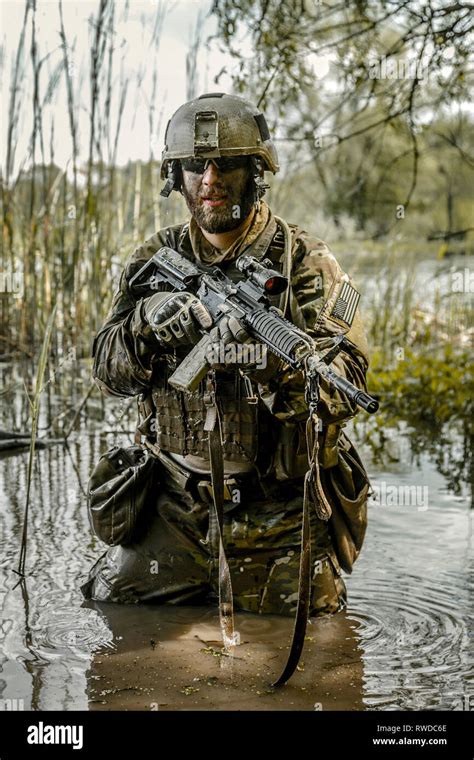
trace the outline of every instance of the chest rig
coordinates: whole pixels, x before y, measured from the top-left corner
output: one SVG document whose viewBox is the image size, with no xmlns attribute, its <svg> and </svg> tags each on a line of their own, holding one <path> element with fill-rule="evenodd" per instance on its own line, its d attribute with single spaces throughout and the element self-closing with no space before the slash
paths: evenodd
<svg viewBox="0 0 474 760">
<path fill-rule="evenodd" d="M 140 430 L 148 436 L 161 451 L 182 455 L 192 455 L 209 460 L 209 438 L 205 423 L 209 405 L 210 382 L 212 378 L 213 403 L 215 402 L 220 421 L 223 457 L 230 462 L 262 465 L 264 469 L 270 457 L 268 442 L 275 439 L 272 430 L 275 423 L 265 406 L 259 401 L 251 380 L 233 368 L 208 373 L 194 393 L 182 393 L 169 385 L 168 379 L 186 354 L 186 349 L 176 349 L 174 353 L 163 355 L 156 364 L 151 383 L 151 393 L 144 401 L 142 409 L 147 425 L 140 425 Z M 279 223 L 273 218 L 255 243 L 244 252 L 260 260 L 266 257 L 272 261 L 272 266 L 280 272 L 284 269 L 285 236 Z M 191 257 L 184 244 L 188 234 L 188 224 L 173 229 L 173 239 L 168 243 L 185 256 Z M 236 283 L 243 277 L 233 261 L 219 265 L 225 274 Z M 276 297 L 274 305 L 286 308 L 287 302 L 286 294 Z"/>
</svg>

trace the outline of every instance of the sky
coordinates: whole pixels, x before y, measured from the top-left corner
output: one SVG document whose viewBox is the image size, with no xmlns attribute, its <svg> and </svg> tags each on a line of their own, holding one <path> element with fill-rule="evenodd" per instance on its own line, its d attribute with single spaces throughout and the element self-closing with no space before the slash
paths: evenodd
<svg viewBox="0 0 474 760">
<path fill-rule="evenodd" d="M 157 56 L 150 44 L 159 0 L 129 0 L 128 21 L 123 21 L 126 0 L 115 0 L 115 76 L 118 82 L 121 66 L 124 78 L 130 79 L 117 153 L 117 164 L 122 165 L 131 160 L 149 160 L 151 148 L 156 158 L 160 157 L 167 120 L 186 99 L 186 58 L 199 14 L 206 15 L 211 5 L 211 0 L 162 0 L 165 15 Z M 87 158 L 88 144 L 90 46 L 93 30 L 92 20 L 97 17 L 98 0 L 63 0 L 63 15 L 71 62 L 71 71 L 75 97 L 78 104 L 76 112 L 79 121 L 80 155 L 83 161 Z M 25 0 L 0 0 L 0 22 L 3 65 L 1 98 L 2 114 L 1 141 L 1 165 L 5 167 L 9 103 L 11 98 L 11 76 L 16 56 L 25 10 Z M 42 67 L 40 85 L 44 97 L 51 74 L 62 59 L 60 35 L 59 5 L 57 0 L 37 0 L 37 33 L 39 58 L 49 54 Z M 63 168 L 70 165 L 72 148 L 68 117 L 65 80 L 63 73 L 52 103 L 44 105 L 45 142 L 49 145 L 52 124 L 54 124 L 54 162 Z M 33 80 L 30 54 L 31 36 L 31 15 L 26 38 L 24 71 L 16 94 L 21 104 L 15 170 L 27 156 L 33 121 L 32 96 Z M 217 87 L 212 78 L 225 66 L 232 66 L 232 62 L 212 45 L 209 51 L 203 43 L 198 54 L 197 94 L 208 91 L 232 91 L 230 77 L 224 76 Z M 151 142 L 148 120 L 154 70 L 158 76 L 157 96 L 155 104 L 158 125 Z M 202 38 L 204 42 L 215 29 L 213 18 L 205 20 Z M 118 115 L 118 87 L 112 104 L 112 112 Z M 144 72 L 140 87 L 136 84 L 140 69 Z"/>
</svg>

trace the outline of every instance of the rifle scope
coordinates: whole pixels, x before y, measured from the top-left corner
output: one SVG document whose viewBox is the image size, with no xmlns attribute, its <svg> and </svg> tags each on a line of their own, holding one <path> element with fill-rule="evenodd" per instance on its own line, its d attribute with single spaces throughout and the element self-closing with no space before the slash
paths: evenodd
<svg viewBox="0 0 474 760">
<path fill-rule="evenodd" d="M 267 295 L 278 295 L 284 292 L 288 283 L 288 279 L 276 271 L 270 268 L 271 262 L 268 258 L 261 263 L 254 257 L 247 255 L 241 255 L 236 262 L 236 267 L 258 287 L 264 291 Z"/>
</svg>

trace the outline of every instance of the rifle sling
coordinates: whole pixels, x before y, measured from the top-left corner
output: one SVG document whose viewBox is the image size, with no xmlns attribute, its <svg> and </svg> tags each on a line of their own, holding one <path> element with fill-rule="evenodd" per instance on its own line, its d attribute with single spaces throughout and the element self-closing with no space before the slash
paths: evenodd
<svg viewBox="0 0 474 760">
<path fill-rule="evenodd" d="M 218 558 L 219 615 L 221 631 L 225 649 L 235 644 L 233 612 L 233 595 L 230 571 L 224 547 L 223 528 L 224 482 L 224 470 L 220 420 L 215 391 L 215 386 L 212 374 L 208 372 L 207 387 L 205 398 L 207 410 L 204 428 L 208 433 L 210 463 L 212 483 L 212 499 L 209 510 L 209 537 L 210 549 L 213 561 Z"/>
<path fill-rule="evenodd" d="M 305 475 L 304 486 L 301 544 L 298 598 L 298 603 L 292 640 L 288 660 L 280 677 L 271 685 L 278 686 L 286 682 L 292 675 L 298 664 L 304 644 L 307 622 L 310 610 L 311 586 L 311 549 L 310 502 L 314 505 L 317 518 L 326 522 L 331 516 L 331 507 L 325 496 L 320 477 L 319 460 L 318 419 L 315 412 L 307 419 L 306 432 L 309 468 Z"/>
<path fill-rule="evenodd" d="M 234 641 L 233 600 L 231 577 L 225 552 L 223 536 L 223 492 L 224 470 L 219 416 L 214 392 L 209 384 L 209 404 L 205 427 L 209 434 L 209 448 L 213 494 L 209 519 L 211 540 L 215 544 L 211 548 L 214 552 L 218 547 L 219 559 L 219 609 L 221 630 L 225 644 Z M 314 495 L 313 474 L 314 458 L 305 477 L 302 517 L 300 558 L 298 589 L 298 601 L 290 650 L 287 662 L 280 676 L 272 685 L 277 686 L 283 685 L 293 674 L 298 664 L 303 648 L 310 606 L 311 588 L 311 538 L 309 508 Z M 284 249 L 283 272 L 290 282 L 291 256 L 291 235 L 288 225 L 279 218 L 273 217 L 269 224 L 246 253 L 260 260 L 263 259 L 273 240 L 279 224 L 284 235 Z M 281 306 L 285 314 L 287 308 L 290 284 L 282 296 Z M 317 456 L 317 434 L 315 446 L 311 454 Z"/>
<path fill-rule="evenodd" d="M 251 245 L 250 247 L 243 252 L 243 254 L 252 256 L 260 261 L 263 259 L 277 231 L 277 220 L 272 216 L 268 224 L 258 237 Z"/>
<path fill-rule="evenodd" d="M 311 588 L 311 540 L 309 510 L 310 501 L 308 483 L 309 472 L 305 477 L 302 520 L 301 541 L 297 610 L 295 618 L 293 634 L 288 659 L 282 673 L 272 686 L 280 686 L 287 682 L 296 669 L 303 649 L 310 604 Z"/>
</svg>

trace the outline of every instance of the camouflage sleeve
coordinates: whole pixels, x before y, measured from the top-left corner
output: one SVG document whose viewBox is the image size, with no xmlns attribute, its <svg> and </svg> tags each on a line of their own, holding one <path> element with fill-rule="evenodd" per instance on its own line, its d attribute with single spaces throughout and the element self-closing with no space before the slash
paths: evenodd
<svg viewBox="0 0 474 760">
<path fill-rule="evenodd" d="M 368 348 L 360 314 L 357 308 L 350 330 L 329 318 L 333 303 L 344 282 L 350 282 L 326 244 L 303 233 L 297 236 L 293 248 L 290 300 L 292 321 L 318 342 L 318 347 L 322 350 L 329 346 L 334 336 L 344 333 L 351 344 L 351 351 L 342 351 L 331 364 L 332 368 L 359 388 L 366 391 L 366 373 L 368 366 Z M 304 397 L 305 381 L 303 371 L 293 371 L 287 365 L 264 387 L 260 387 L 261 398 L 276 417 L 282 420 L 302 421 L 307 418 L 308 412 Z M 354 415 L 358 407 L 325 381 L 321 379 L 318 412 L 324 424 L 340 422 Z"/>
<path fill-rule="evenodd" d="M 103 325 L 98 332 L 93 342 L 93 376 L 98 387 L 107 395 L 123 397 L 136 395 L 146 390 L 149 385 L 153 370 L 153 363 L 159 352 L 159 347 L 151 331 L 143 319 L 142 313 L 143 299 L 137 301 L 130 291 L 128 284 L 131 278 L 164 243 L 161 236 L 158 232 L 142 246 L 136 249 L 127 262 L 121 276 L 118 289 L 114 296 L 110 311 Z"/>
</svg>

